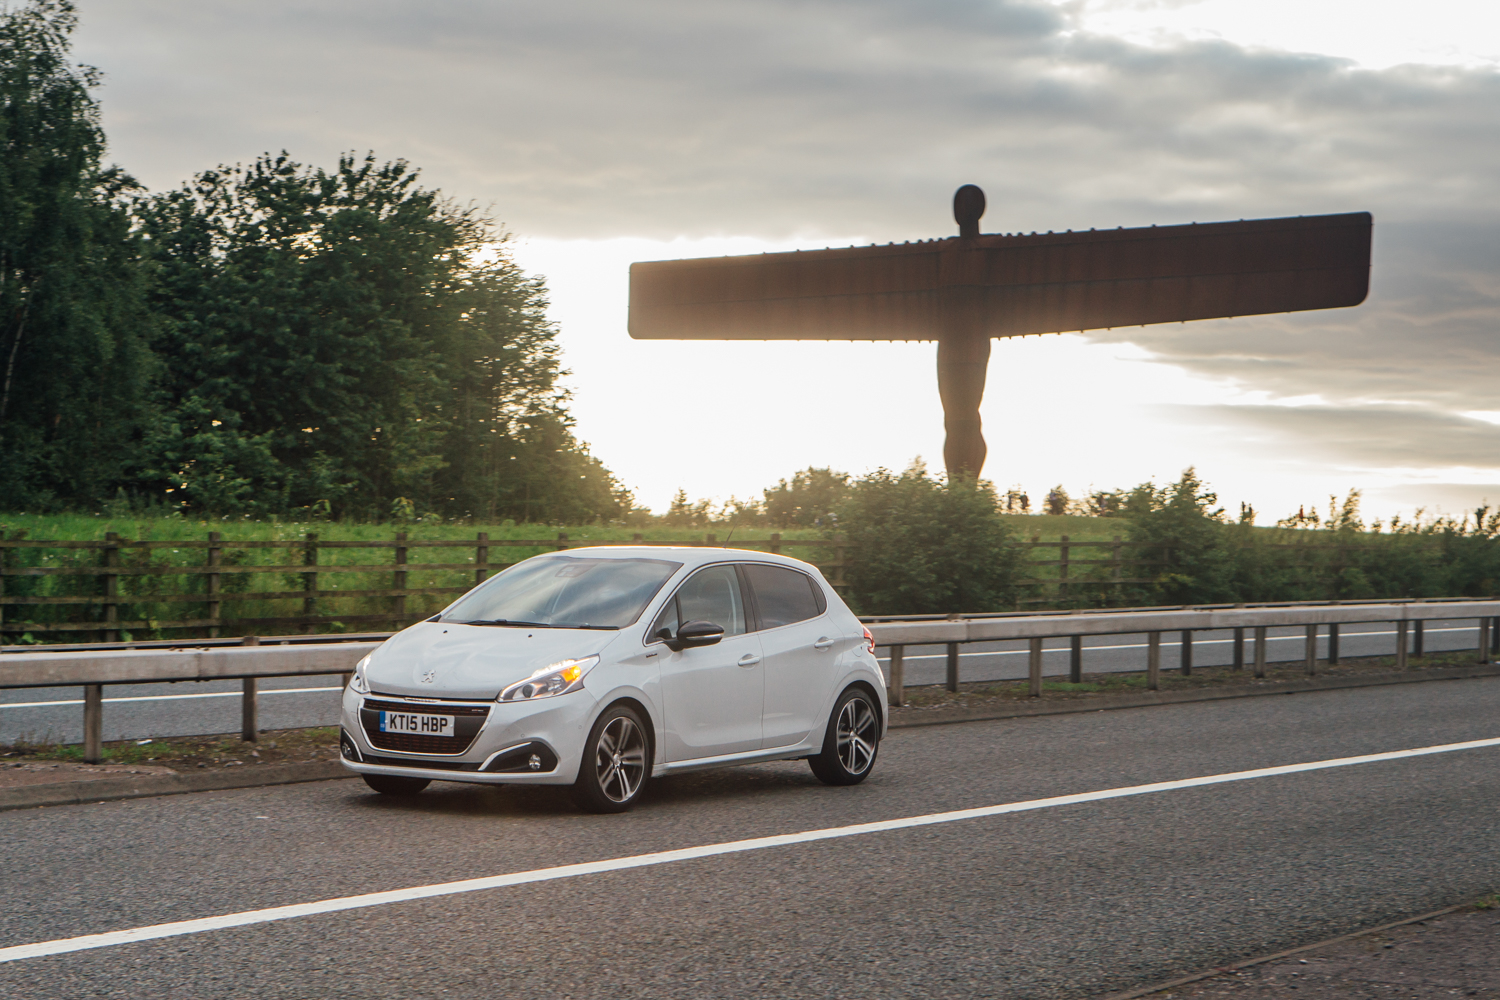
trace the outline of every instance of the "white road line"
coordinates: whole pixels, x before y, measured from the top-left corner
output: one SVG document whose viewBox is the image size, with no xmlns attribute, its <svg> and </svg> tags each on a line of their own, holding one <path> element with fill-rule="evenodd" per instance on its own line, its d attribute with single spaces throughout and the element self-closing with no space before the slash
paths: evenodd
<svg viewBox="0 0 1500 1000">
<path fill-rule="evenodd" d="M 721 855 L 927 826 L 1110 799 L 1473 749 L 1500 746 L 1500 738 L 1494 738 L 1146 784 L 1064 796 L 928 814 L 860 824 L 765 837 L 386 891 L 33 943 L 0 949 L 0 963 L 285 920 L 327 913 L 692 860 Z"/>
<path fill-rule="evenodd" d="M 241 691 L 172 695 L 140 696 L 105 698 L 103 703 L 137 702 L 232 697 L 243 697 Z M 52 701 L 0 703 L 0 709 L 32 707 L 67 706 L 84 704 L 83 700 L 56 700 Z M 308 687 L 289 689 L 270 689 L 258 691 L 258 695 L 339 691 L 344 690 L 336 685 L 328 687 Z"/>
</svg>

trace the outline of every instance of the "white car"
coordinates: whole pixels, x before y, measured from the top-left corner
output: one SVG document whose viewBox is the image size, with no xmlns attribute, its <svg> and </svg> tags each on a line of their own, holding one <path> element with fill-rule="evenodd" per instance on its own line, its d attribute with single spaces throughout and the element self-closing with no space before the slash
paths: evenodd
<svg viewBox="0 0 1500 1000">
<path fill-rule="evenodd" d="M 434 779 L 492 784 L 571 784 L 576 802 L 589 811 L 620 812 L 636 802 L 649 777 L 726 765 L 783 759 L 807 759 L 819 780 L 840 786 L 861 782 L 873 768 L 888 716 L 885 687 L 870 634 L 813 565 L 778 555 L 717 548 L 601 547 L 575 549 L 529 558 L 474 588 L 440 614 L 394 635 L 359 663 L 342 699 L 341 758 L 377 792 L 414 795 Z"/>
</svg>

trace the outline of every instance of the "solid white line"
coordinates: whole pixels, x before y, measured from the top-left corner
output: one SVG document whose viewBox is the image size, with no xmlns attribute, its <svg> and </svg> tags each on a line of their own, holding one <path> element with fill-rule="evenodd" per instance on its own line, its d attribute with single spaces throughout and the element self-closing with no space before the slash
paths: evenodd
<svg viewBox="0 0 1500 1000">
<path fill-rule="evenodd" d="M 159 701 L 229 697 L 242 697 L 242 691 L 216 692 L 177 695 L 139 696 L 108 698 L 103 699 L 103 703 Z M 5 703 L 0 704 L 0 709 L 10 708 L 82 705 L 83 700 L 58 700 L 54 701 L 24 702 Z M 327 687 L 309 687 L 289 689 L 268 689 L 259 691 L 258 695 L 338 691 L 344 690 L 336 685 Z"/>
<path fill-rule="evenodd" d="M 1110 799 L 1473 749 L 1500 746 L 1500 738 L 1495 738 L 1236 772 L 930 814 L 680 849 L 317 901 L 0 948 L 0 963 L 291 919 L 313 915 L 671 863 L 729 854 L 927 826 Z"/>
</svg>

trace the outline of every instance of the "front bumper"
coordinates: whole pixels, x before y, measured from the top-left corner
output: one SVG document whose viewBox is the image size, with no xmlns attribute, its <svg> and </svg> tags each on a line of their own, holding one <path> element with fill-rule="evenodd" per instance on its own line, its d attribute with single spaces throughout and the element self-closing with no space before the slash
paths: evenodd
<svg viewBox="0 0 1500 1000">
<path fill-rule="evenodd" d="M 485 705 L 489 712 L 467 748 L 460 754 L 416 753 L 375 746 L 361 719 L 360 709 L 365 700 L 409 705 L 412 712 L 442 713 L 443 702 L 386 695 L 360 695 L 346 688 L 342 703 L 341 760 L 345 767 L 355 772 L 485 784 L 571 784 L 576 780 L 585 740 L 597 704 L 585 689 L 558 697 L 519 703 L 452 702 L 459 706 Z M 540 767 L 532 768 L 532 756 L 539 758 Z M 350 748 L 359 759 L 351 759 Z"/>
</svg>

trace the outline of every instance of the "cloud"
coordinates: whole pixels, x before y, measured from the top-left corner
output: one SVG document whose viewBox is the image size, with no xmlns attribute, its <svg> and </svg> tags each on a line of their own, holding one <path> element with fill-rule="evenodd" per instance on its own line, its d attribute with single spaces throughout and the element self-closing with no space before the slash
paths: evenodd
<svg viewBox="0 0 1500 1000">
<path fill-rule="evenodd" d="M 1248 49 L 1220 40 L 1145 47 L 1084 30 L 1057 5 L 1019 0 L 642 0 L 604 1 L 443 0 L 417 5 L 388 0 L 234 3 L 223 0 L 87 0 L 78 54 L 106 71 L 105 118 L 117 160 L 159 189 L 200 169 L 284 148 L 303 161 L 326 163 L 349 148 L 409 159 L 448 194 L 485 205 L 519 234 L 553 239 L 738 235 L 817 242 L 841 233 L 879 242 L 950 235 L 949 195 L 960 182 L 981 183 L 990 198 L 985 231 L 1028 231 L 1371 210 L 1376 220 L 1372 297 L 1358 309 L 1100 332 L 1095 340 L 1133 342 L 1165 361 L 1269 401 L 1311 397 L 1323 407 L 1237 407 L 1215 419 L 1355 466 L 1494 466 L 1498 433 L 1455 414 L 1500 409 L 1491 387 L 1500 349 L 1500 138 L 1500 73 L 1481 68 L 1404 66 L 1371 71 L 1334 57 Z"/>
<path fill-rule="evenodd" d="M 1396 467 L 1415 470 L 1469 467 L 1500 472 L 1500 425 L 1447 413 L 1409 408 L 1248 405 L 1158 407 L 1170 421 L 1190 421 L 1202 427 L 1219 429 L 1237 450 L 1297 455 L 1302 460 L 1330 462 L 1369 469 Z"/>
</svg>

